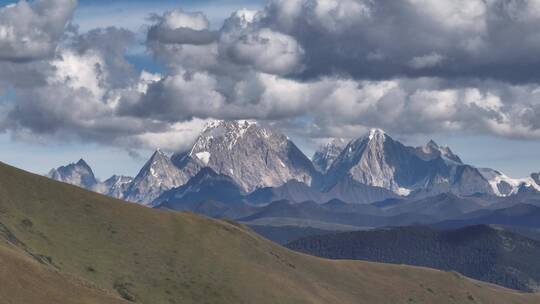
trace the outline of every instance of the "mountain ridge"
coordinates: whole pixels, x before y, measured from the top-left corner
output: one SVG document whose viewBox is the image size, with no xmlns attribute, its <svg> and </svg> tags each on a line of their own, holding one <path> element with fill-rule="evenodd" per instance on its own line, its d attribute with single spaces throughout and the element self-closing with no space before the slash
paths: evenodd
<svg viewBox="0 0 540 304">
<path fill-rule="evenodd" d="M 515 195 L 522 191 L 540 191 L 538 174 L 522 179 L 513 179 L 494 169 L 479 168 L 466 164 L 448 147 L 439 145 L 431 139 L 426 145 L 418 147 L 407 146 L 395 140 L 380 129 L 373 129 L 366 135 L 348 143 L 343 139 L 333 139 L 316 152 L 311 162 L 285 135 L 256 121 L 237 120 L 233 121 L 215 121 L 207 124 L 189 151 L 175 153 L 170 157 L 158 149 L 133 179 L 113 177 L 105 182 L 99 182 L 86 162 L 53 169 L 48 176 L 52 178 L 115 197 L 150 206 L 154 200 L 165 192 L 185 184 L 203 168 L 209 167 L 218 173 L 229 176 L 247 193 L 261 192 L 266 188 L 275 193 L 286 191 L 287 187 L 298 196 L 302 187 L 293 187 L 295 182 L 305 184 L 307 199 L 323 202 L 335 198 L 350 202 L 367 203 L 399 196 L 427 197 L 448 192 L 460 195 L 474 195 L 478 193 L 507 197 Z M 277 195 L 276 199 L 289 198 Z"/>
</svg>

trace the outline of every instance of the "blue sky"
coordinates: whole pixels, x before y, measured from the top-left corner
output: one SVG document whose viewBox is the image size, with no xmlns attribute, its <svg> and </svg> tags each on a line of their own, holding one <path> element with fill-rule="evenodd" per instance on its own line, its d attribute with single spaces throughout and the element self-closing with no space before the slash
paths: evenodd
<svg viewBox="0 0 540 304">
<path fill-rule="evenodd" d="M 199 11 L 204 12 L 210 21 L 213 27 L 219 27 L 224 19 L 228 17 L 231 13 L 240 8 L 256 9 L 264 5 L 264 2 L 259 0 L 224 0 L 174 1 L 168 0 L 152 1 L 134 0 L 136 1 L 114 0 L 83 0 L 79 2 L 79 6 L 75 14 L 75 21 L 80 25 L 82 30 L 85 30 L 101 26 L 121 26 L 135 31 L 139 29 L 141 25 L 145 23 L 145 19 L 152 13 L 161 13 L 165 11 L 179 7 L 187 11 Z"/>
<path fill-rule="evenodd" d="M 83 158 L 89 162 L 98 177 L 104 179 L 114 174 L 135 175 L 153 151 L 146 149 L 140 149 L 140 157 L 134 157 L 120 147 L 113 147 L 92 143 L 84 143 L 76 142 L 62 143 L 57 140 L 47 142 L 33 143 L 12 139 L 11 133 L 0 134 L 0 161 L 40 174 L 45 173 L 50 169 Z M 74 15 L 74 23 L 79 25 L 81 32 L 97 27 L 114 26 L 123 27 L 135 32 L 142 43 L 145 38 L 144 25 L 149 24 L 147 19 L 150 14 L 159 14 L 175 8 L 181 8 L 186 11 L 202 11 L 211 23 L 211 28 L 218 29 L 224 20 L 234 11 L 241 8 L 261 9 L 265 2 L 261 0 L 177 1 L 150 1 L 80 0 Z M 450 146 L 464 161 L 479 167 L 489 167 L 500 170 L 513 177 L 524 177 L 531 173 L 540 171 L 540 162 L 537 157 L 540 153 L 540 141 L 536 139 L 513 139 L 509 136 L 459 134 L 460 132 L 434 132 L 428 135 L 424 132 L 402 135 L 389 134 L 407 144 L 420 145 L 432 138 L 440 144 Z M 139 70 L 144 69 L 151 72 L 161 72 L 160 68 L 141 45 L 128 53 L 128 60 Z M 289 134 L 310 157 L 313 152 L 314 144 L 294 134 Z M 0 0 L 2 6 L 17 2 L 13 1 Z"/>
</svg>

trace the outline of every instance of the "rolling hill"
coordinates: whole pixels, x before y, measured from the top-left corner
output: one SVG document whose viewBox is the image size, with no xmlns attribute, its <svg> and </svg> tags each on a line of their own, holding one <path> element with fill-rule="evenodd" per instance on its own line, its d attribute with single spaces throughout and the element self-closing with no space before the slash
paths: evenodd
<svg viewBox="0 0 540 304">
<path fill-rule="evenodd" d="M 245 227 L 231 222 L 213 220 L 195 215 L 163 211 L 130 204 L 0 164 L 0 221 L 2 228 L 0 247 L 0 260 L 10 264 L 9 269 L 0 271 L 0 282 L 13 282 L 6 285 L 0 284 L 4 303 L 67 303 L 75 297 L 84 299 L 75 303 L 123 303 L 118 297 L 137 303 L 377 303 L 539 303 L 540 295 L 521 293 L 471 280 L 454 273 L 414 267 L 363 262 L 327 260 L 293 252 L 264 239 Z M 51 296 L 55 293 L 63 301 L 56 301 Z M 50 298 L 46 299 L 39 294 L 46 294 Z"/>
</svg>

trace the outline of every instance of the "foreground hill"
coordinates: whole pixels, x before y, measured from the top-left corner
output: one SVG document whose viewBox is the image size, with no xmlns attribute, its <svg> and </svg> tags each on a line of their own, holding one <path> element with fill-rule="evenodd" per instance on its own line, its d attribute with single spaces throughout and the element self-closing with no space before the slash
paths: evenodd
<svg viewBox="0 0 540 304">
<path fill-rule="evenodd" d="M 74 304 L 91 304 L 95 303 L 104 304 L 127 304 L 127 301 L 121 299 L 118 295 L 98 289 L 85 282 L 69 276 L 60 273 L 51 267 L 46 266 L 33 259 L 29 256 L 2 240 L 0 244 L 0 284 L 0 303 L 51 303 Z"/>
<path fill-rule="evenodd" d="M 13 289 L 2 291 L 2 300 L 7 303 L 68 303 L 69 301 L 49 301 L 38 297 L 19 300 L 24 295 L 46 293 L 43 288 L 49 288 L 68 300 L 74 292 L 87 299 L 85 303 L 114 303 L 114 296 L 111 300 L 91 299 L 83 288 L 75 289 L 62 278 L 72 278 L 81 285 L 116 294 L 129 301 L 140 303 L 408 303 L 539 303 L 540 295 L 523 294 L 474 281 L 452 273 L 413 267 L 362 262 L 326 260 L 292 252 L 260 237 L 247 228 L 228 222 L 211 220 L 194 215 L 160 211 L 122 202 L 75 187 L 53 181 L 0 164 L 0 219 L 3 229 L 0 256 L 2 260 L 10 259 L 7 250 L 15 251 L 15 259 L 24 259 L 25 264 L 41 262 L 36 270 L 10 263 L 11 271 L 0 271 L 0 282 L 14 281 L 25 287 L 22 294 Z M 62 277 L 58 281 L 46 280 L 25 284 L 29 274 L 45 271 Z"/>
<path fill-rule="evenodd" d="M 328 235 L 307 237 L 293 242 L 286 246 L 292 249 L 322 257 L 337 259 L 354 259 L 390 263 L 423 266 L 446 270 L 454 270 L 470 277 L 515 289 L 526 291 L 540 291 L 540 263 L 538 259 L 540 255 L 540 242 L 520 236 L 511 232 L 489 226 L 471 226 L 456 230 L 441 231 L 426 227 L 407 227 L 351 232 Z"/>
</svg>

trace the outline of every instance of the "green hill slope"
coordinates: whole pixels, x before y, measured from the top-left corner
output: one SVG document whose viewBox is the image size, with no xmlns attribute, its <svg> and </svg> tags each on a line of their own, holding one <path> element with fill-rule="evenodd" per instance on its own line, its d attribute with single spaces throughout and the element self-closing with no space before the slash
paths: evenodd
<svg viewBox="0 0 540 304">
<path fill-rule="evenodd" d="M 0 164 L 0 221 L 2 229 L 3 248 L 18 247 L 17 258 L 41 260 L 40 268 L 80 282 L 77 286 L 94 286 L 90 290 L 102 290 L 116 294 L 130 301 L 150 304 L 165 303 L 365 303 L 540 303 L 540 295 L 523 294 L 470 280 L 452 273 L 413 267 L 349 261 L 331 261 L 296 253 L 265 240 L 246 228 L 232 223 L 212 220 L 193 215 L 154 210 L 112 199 Z M 22 280 L 26 273 L 14 264 L 13 272 L 0 272 L 0 282 L 8 280 Z M 5 292 L 0 289 L 5 303 L 19 303 L 16 292 Z M 30 292 L 37 293 L 41 284 L 21 285 Z M 62 292 L 65 283 L 51 281 L 57 292 Z M 24 303 L 44 303 L 37 297 L 35 301 L 27 298 Z M 66 297 L 78 290 L 65 288 Z M 3 260 L 8 255 L 2 250 L 0 256 Z M 97 299 L 93 303 L 109 303 Z"/>
<path fill-rule="evenodd" d="M 3 242 L 0 246 L 0 303 L 6 304 L 35 303 L 89 304 L 99 303 L 102 304 L 125 304 L 129 303 L 118 296 L 112 293 L 97 289 L 91 285 L 78 279 L 64 275 L 31 259 L 27 255 Z"/>
</svg>

